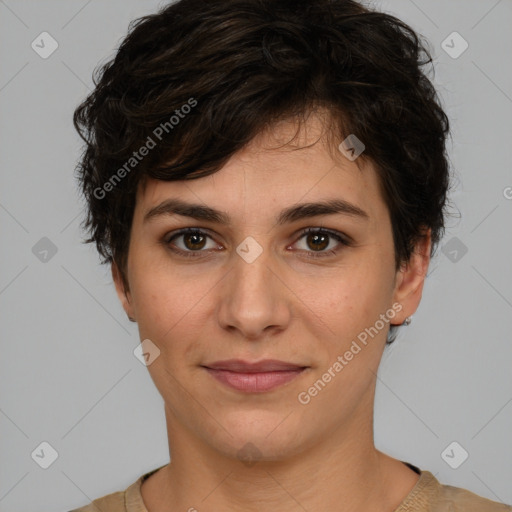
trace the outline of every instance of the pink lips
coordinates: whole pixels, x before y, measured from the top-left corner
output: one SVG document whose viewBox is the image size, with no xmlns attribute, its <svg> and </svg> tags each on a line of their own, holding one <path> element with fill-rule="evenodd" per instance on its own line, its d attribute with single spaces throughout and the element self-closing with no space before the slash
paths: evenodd
<svg viewBox="0 0 512 512">
<path fill-rule="evenodd" d="M 276 360 L 265 360 L 255 363 L 251 363 L 240 360 L 225 360 L 203 366 L 215 379 L 237 390 L 247 392 L 262 392 L 269 391 L 292 380 L 304 371 L 305 367 Z"/>
</svg>

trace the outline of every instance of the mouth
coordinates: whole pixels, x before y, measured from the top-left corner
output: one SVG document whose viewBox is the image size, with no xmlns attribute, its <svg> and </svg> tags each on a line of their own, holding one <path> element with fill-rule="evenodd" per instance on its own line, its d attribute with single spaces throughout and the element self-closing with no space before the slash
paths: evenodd
<svg viewBox="0 0 512 512">
<path fill-rule="evenodd" d="M 265 360 L 253 363 L 240 360 L 228 360 L 226 361 L 220 361 L 203 366 L 208 373 L 218 381 L 231 388 L 239 391 L 251 393 L 266 392 L 288 383 L 304 372 L 308 367 L 282 361 L 274 360 Z"/>
</svg>

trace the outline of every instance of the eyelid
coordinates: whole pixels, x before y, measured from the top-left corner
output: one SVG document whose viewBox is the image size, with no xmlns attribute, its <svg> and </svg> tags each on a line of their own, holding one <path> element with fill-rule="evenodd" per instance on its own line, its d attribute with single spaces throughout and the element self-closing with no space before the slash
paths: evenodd
<svg viewBox="0 0 512 512">
<path fill-rule="evenodd" d="M 200 227 L 187 227 L 178 229 L 168 233 L 164 236 L 164 240 L 169 241 L 181 235 L 190 234 L 197 234 L 206 235 L 213 239 L 213 237 L 209 229 Z"/>
<path fill-rule="evenodd" d="M 305 253 L 307 258 L 317 258 L 335 256 L 340 250 L 340 246 L 345 247 L 350 247 L 354 244 L 354 240 L 349 236 L 344 233 L 321 226 L 311 226 L 300 230 L 293 235 L 294 239 L 293 245 L 300 241 L 304 236 L 310 233 L 324 234 L 332 238 L 336 239 L 338 243 L 335 249 L 316 251 L 302 249 L 297 250 L 298 253 Z M 194 258 L 205 258 L 211 255 L 216 249 L 199 250 L 195 251 L 191 250 L 184 250 L 175 246 L 173 247 L 171 243 L 176 238 L 189 234 L 197 234 L 205 236 L 214 242 L 219 246 L 220 245 L 212 235 L 209 229 L 200 227 L 185 227 L 172 232 L 165 235 L 162 240 L 163 245 L 174 253 L 185 257 Z M 287 248 L 291 245 L 287 245 Z"/>
<path fill-rule="evenodd" d="M 305 228 L 299 231 L 298 234 L 299 239 L 304 235 L 310 233 L 317 233 L 326 234 L 337 239 L 342 243 L 347 245 L 351 245 L 355 242 L 350 236 L 342 232 L 320 226 L 315 227 L 311 227 Z"/>
<path fill-rule="evenodd" d="M 167 245 L 171 244 L 171 241 L 181 236 L 192 234 L 196 234 L 204 236 L 214 242 L 218 245 L 222 245 L 216 240 L 209 230 L 205 228 L 193 227 L 188 227 L 186 228 L 182 228 L 167 234 L 163 237 L 163 243 Z M 207 252 L 206 250 L 192 251 L 184 251 L 180 249 L 180 251 L 185 252 Z"/>
<path fill-rule="evenodd" d="M 337 256 L 342 249 L 350 247 L 354 245 L 354 242 L 352 238 L 345 234 L 336 230 L 332 230 L 321 226 L 309 227 L 301 230 L 296 236 L 296 241 L 291 245 L 294 245 L 303 239 L 307 235 L 310 233 L 325 235 L 337 241 L 335 248 L 320 251 L 306 250 L 298 250 L 298 254 L 305 254 L 305 259 L 316 259 L 327 258 Z"/>
</svg>

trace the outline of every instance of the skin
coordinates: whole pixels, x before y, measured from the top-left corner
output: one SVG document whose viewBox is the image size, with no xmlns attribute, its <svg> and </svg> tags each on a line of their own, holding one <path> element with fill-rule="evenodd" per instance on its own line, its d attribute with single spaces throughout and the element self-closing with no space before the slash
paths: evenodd
<svg viewBox="0 0 512 512">
<path fill-rule="evenodd" d="M 402 463 L 375 449 L 373 437 L 373 412 L 376 375 L 385 345 L 388 324 L 306 404 L 299 403 L 298 394 L 309 389 L 349 348 L 353 340 L 395 304 L 402 306 L 390 323 L 400 324 L 418 308 L 429 262 L 430 246 L 429 232 L 418 244 L 410 260 L 396 271 L 391 223 L 372 163 L 359 158 L 356 163 L 333 151 L 327 140 L 322 115 L 311 115 L 291 144 L 297 125 L 291 121 L 281 122 L 258 136 L 215 174 L 195 180 L 172 182 L 150 180 L 139 189 L 131 232 L 126 273 L 127 289 L 115 264 L 112 268 L 115 285 L 125 312 L 137 321 L 141 340 L 150 339 L 161 353 L 147 368 L 164 401 L 172 462 L 147 479 L 140 490 L 148 512 L 175 510 L 219 511 L 253 511 L 268 510 L 317 512 L 328 510 L 393 512 L 414 486 L 419 476 Z M 248 360 L 277 359 L 309 367 L 302 374 L 279 388 L 263 393 L 241 393 L 217 381 L 200 365 L 233 358 Z M 366 211 L 368 218 L 342 213 L 323 215 L 277 225 L 276 218 L 282 209 L 299 204 L 340 198 Z M 169 198 L 206 205 L 228 214 L 232 222 L 228 225 L 171 214 L 155 216 L 144 222 L 145 213 Z M 199 240 L 184 235 L 169 242 L 170 234 L 184 227 L 202 228 L 211 238 L 201 239 L 199 258 L 176 255 L 170 247 L 192 252 Z M 347 247 L 331 237 L 322 240 L 320 251 L 301 230 L 320 227 L 350 236 L 353 242 Z M 249 235 L 262 247 L 262 253 L 250 264 L 237 254 L 236 247 Z M 250 465 L 241 454 L 249 442 L 257 448 L 257 461 Z M 315 258 L 307 254 L 332 250 L 337 253 Z"/>
</svg>

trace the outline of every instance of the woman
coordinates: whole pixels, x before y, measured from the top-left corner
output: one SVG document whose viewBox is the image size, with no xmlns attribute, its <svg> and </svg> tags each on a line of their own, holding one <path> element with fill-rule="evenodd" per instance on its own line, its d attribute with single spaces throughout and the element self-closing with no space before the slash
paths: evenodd
<svg viewBox="0 0 512 512">
<path fill-rule="evenodd" d="M 87 144 L 78 171 L 88 208 L 87 229 L 112 272 L 118 296 L 128 317 L 139 325 L 142 357 L 164 401 L 171 463 L 142 476 L 125 491 L 106 496 L 78 510 L 139 511 L 297 510 L 318 511 L 504 511 L 512 508 L 457 488 L 441 485 L 431 473 L 378 451 L 373 442 L 373 410 L 377 369 L 385 347 L 418 308 L 430 259 L 443 233 L 444 214 L 449 177 L 445 145 L 449 122 L 422 67 L 431 60 L 415 33 L 399 19 L 366 8 L 352 0 L 299 2 L 259 0 L 208 1 L 182 0 L 134 23 L 114 59 L 102 68 L 94 91 L 75 112 L 75 125 Z"/>
</svg>

